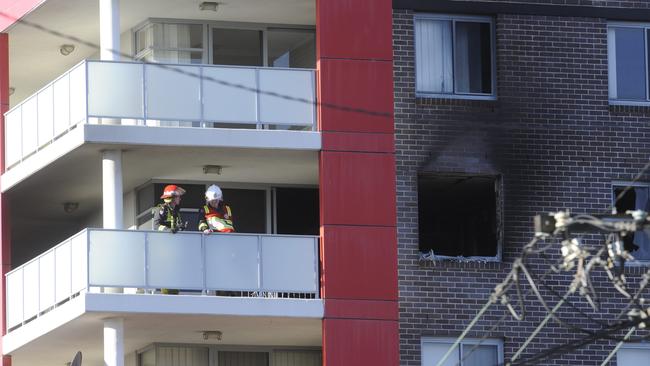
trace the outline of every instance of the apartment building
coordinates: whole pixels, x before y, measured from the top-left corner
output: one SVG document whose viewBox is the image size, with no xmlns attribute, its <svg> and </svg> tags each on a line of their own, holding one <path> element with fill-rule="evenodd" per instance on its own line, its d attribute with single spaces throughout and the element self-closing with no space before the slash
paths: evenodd
<svg viewBox="0 0 650 366">
<path fill-rule="evenodd" d="M 503 280 L 524 246 L 533 238 L 533 215 L 567 209 L 575 213 L 608 213 L 616 195 L 639 173 L 650 157 L 650 102 L 648 88 L 648 38 L 650 23 L 650 1 L 533 1 L 445 1 L 395 0 L 393 17 L 400 314 L 400 365 L 435 365 L 488 299 L 495 285 Z M 508 361 L 547 314 L 541 305 L 529 297 L 526 321 L 519 322 L 510 317 L 493 328 L 507 310 L 497 305 L 480 320 L 445 365 L 493 365 Z M 601 340 L 541 363 L 550 365 L 600 365 L 617 343 Z M 550 321 L 523 354 L 521 360 L 580 337 L 579 333 Z M 647 209 L 650 177 L 646 172 L 616 205 L 620 213 L 630 209 Z M 650 343 L 626 343 L 611 360 L 611 365 L 647 365 Z M 598 321 L 615 317 L 623 301 L 604 276 L 596 278 L 602 301 Z M 640 235 L 629 248 L 638 261 L 624 270 L 629 279 L 637 279 L 648 269 L 648 239 Z M 595 330 L 599 326 L 565 305 L 557 315 L 580 327 Z M 553 274 L 547 279 L 558 288 L 566 289 L 568 275 Z M 542 273 L 549 265 L 539 259 L 533 263 Z M 465 357 L 485 335 L 487 339 L 471 356 Z M 585 236 L 587 242 L 602 243 L 602 237 Z M 546 291 L 551 307 L 559 300 Z"/>
<path fill-rule="evenodd" d="M 398 365 L 399 361 L 397 287 L 397 261 L 393 96 L 392 4 L 387 0 L 367 2 L 296 0 L 206 2 L 195 0 L 1 0 L 0 4 L 0 97 L 3 121 L 0 125 L 0 213 L 2 280 L 2 342 L 3 366 L 68 364 L 80 350 L 83 365 L 184 366 Z M 225 200 L 232 208 L 237 233 L 204 235 L 196 229 L 206 187 L 215 183 L 222 187 Z M 151 212 L 167 183 L 184 187 L 181 214 L 188 228 L 176 234 L 152 231 Z M 179 295 L 162 295 L 160 289 L 179 289 Z"/>
</svg>

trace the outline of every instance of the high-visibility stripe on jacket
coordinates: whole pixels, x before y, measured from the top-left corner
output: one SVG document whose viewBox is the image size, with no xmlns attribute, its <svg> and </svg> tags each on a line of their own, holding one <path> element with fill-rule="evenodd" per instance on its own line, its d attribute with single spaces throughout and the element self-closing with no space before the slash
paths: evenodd
<svg viewBox="0 0 650 366">
<path fill-rule="evenodd" d="M 232 219 L 232 213 L 230 207 L 224 204 L 220 204 L 216 210 L 214 207 L 208 205 L 204 205 L 200 213 L 205 218 L 199 222 L 199 230 L 202 231 L 209 229 L 220 232 L 233 232 L 235 231 Z"/>
<path fill-rule="evenodd" d="M 159 231 L 176 230 L 182 230 L 181 219 L 178 205 L 172 208 L 168 203 L 164 203 L 159 205 L 154 208 L 154 228 Z"/>
</svg>

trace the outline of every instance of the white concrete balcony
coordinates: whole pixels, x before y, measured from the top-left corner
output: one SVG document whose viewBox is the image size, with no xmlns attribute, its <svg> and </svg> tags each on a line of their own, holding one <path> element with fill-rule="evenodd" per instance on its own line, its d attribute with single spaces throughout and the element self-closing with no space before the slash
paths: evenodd
<svg viewBox="0 0 650 366">
<path fill-rule="evenodd" d="M 119 313 L 137 324 L 143 316 L 150 322 L 157 317 L 166 321 L 151 324 L 151 332 L 162 332 L 169 335 L 165 342 L 183 342 L 194 337 L 201 326 L 200 316 L 204 316 L 204 329 L 214 322 L 224 328 L 224 319 L 229 319 L 234 330 L 239 327 L 232 318 L 279 319 L 269 332 L 286 319 L 302 319 L 307 323 L 294 326 L 310 328 L 316 341 L 320 335 L 319 322 L 323 313 L 323 306 L 319 296 L 318 253 L 318 238 L 313 236 L 226 234 L 204 235 L 200 233 L 181 232 L 176 234 L 149 231 L 86 229 L 22 266 L 6 274 L 6 314 L 8 334 L 3 337 L 3 352 L 28 357 L 41 346 L 47 347 L 53 340 L 84 344 L 84 328 L 93 326 L 87 320 Z M 231 338 L 229 342 L 247 344 L 247 326 L 253 332 L 264 332 L 252 322 L 242 320 L 236 337 Z M 134 331 L 142 341 L 153 338 L 145 326 Z M 179 295 L 163 295 L 158 292 L 162 288 L 181 290 Z M 302 344 L 295 336 L 287 334 L 286 344 Z M 101 338 L 97 338 L 96 344 L 101 346 Z M 143 345 L 133 343 L 133 349 Z M 277 333 L 268 338 L 278 337 Z"/>
<path fill-rule="evenodd" d="M 159 64 L 132 62 L 88 61 L 77 65 L 5 114 L 5 148 L 6 166 L 10 169 L 62 137 L 81 124 L 102 124 L 157 127 L 194 127 L 203 129 L 219 127 L 262 129 L 269 126 L 279 129 L 299 128 L 312 131 L 316 120 L 314 71 L 307 69 L 282 69 L 278 68 Z M 103 143 L 120 143 L 119 139 L 110 142 L 110 137 Z M 120 132 L 106 131 L 111 136 Z M 153 142 L 156 135 L 149 135 Z"/>
</svg>

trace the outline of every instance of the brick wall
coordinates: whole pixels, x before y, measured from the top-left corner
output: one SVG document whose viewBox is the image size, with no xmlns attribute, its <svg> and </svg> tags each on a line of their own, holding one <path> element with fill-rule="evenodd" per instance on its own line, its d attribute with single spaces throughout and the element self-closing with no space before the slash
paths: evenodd
<svg viewBox="0 0 650 366">
<path fill-rule="evenodd" d="M 415 98 L 413 11 L 395 10 L 393 14 L 397 191 L 401 365 L 420 365 L 420 341 L 422 336 L 456 337 L 484 304 L 490 292 L 507 274 L 513 260 L 532 237 L 532 218 L 534 214 L 568 208 L 575 212 L 605 212 L 611 202 L 611 182 L 618 180 L 629 181 L 645 165 L 650 155 L 650 108 L 609 107 L 608 103 L 607 36 L 605 19 L 512 15 L 496 15 L 497 101 L 480 101 Z M 504 233 L 503 262 L 497 263 L 419 262 L 418 247 L 417 172 L 501 174 L 503 185 Z M 528 320 L 519 323 L 510 317 L 495 329 L 490 329 L 506 311 L 502 305 L 493 307 L 469 336 L 479 337 L 490 330 L 490 336 L 504 339 L 506 361 L 511 356 L 546 314 L 540 304 L 528 297 Z M 551 365 L 592 365 L 601 363 L 616 343 L 602 341 L 545 363 Z M 581 309 L 599 319 L 615 314 L 623 302 L 600 273 L 595 282 L 603 295 L 601 312 L 593 313 L 580 298 L 572 297 Z M 578 337 L 575 331 L 553 323 L 547 326 L 528 350 L 533 353 Z M 561 0 L 552 3 L 587 5 L 648 7 L 649 1 L 579 1 Z M 570 307 L 563 307 L 559 315 L 576 325 L 598 329 L 594 322 L 579 316 Z M 564 293 L 570 277 L 554 274 L 547 277 L 555 290 Z M 532 266 L 540 273 L 549 266 L 538 258 Z M 628 269 L 628 278 L 638 277 L 645 268 Z M 586 237 L 587 243 L 603 243 L 600 237 Z M 544 290 L 551 307 L 558 300 Z M 650 174 L 641 180 L 650 181 Z"/>
</svg>

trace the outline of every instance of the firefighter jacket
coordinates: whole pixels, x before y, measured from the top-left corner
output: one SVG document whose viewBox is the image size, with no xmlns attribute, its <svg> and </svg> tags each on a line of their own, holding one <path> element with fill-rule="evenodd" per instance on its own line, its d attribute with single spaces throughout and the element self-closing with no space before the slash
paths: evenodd
<svg viewBox="0 0 650 366">
<path fill-rule="evenodd" d="M 164 231 L 170 231 L 175 232 L 184 229 L 182 223 L 178 206 L 173 207 L 167 203 L 162 203 L 154 208 L 154 214 L 153 225 L 155 230 Z"/>
<path fill-rule="evenodd" d="M 216 209 L 209 205 L 204 205 L 200 210 L 199 217 L 204 217 L 204 219 L 200 220 L 198 230 L 203 231 L 209 229 L 213 231 L 226 233 L 235 231 L 232 220 L 232 215 L 230 207 L 222 202 L 221 201 Z"/>
</svg>

